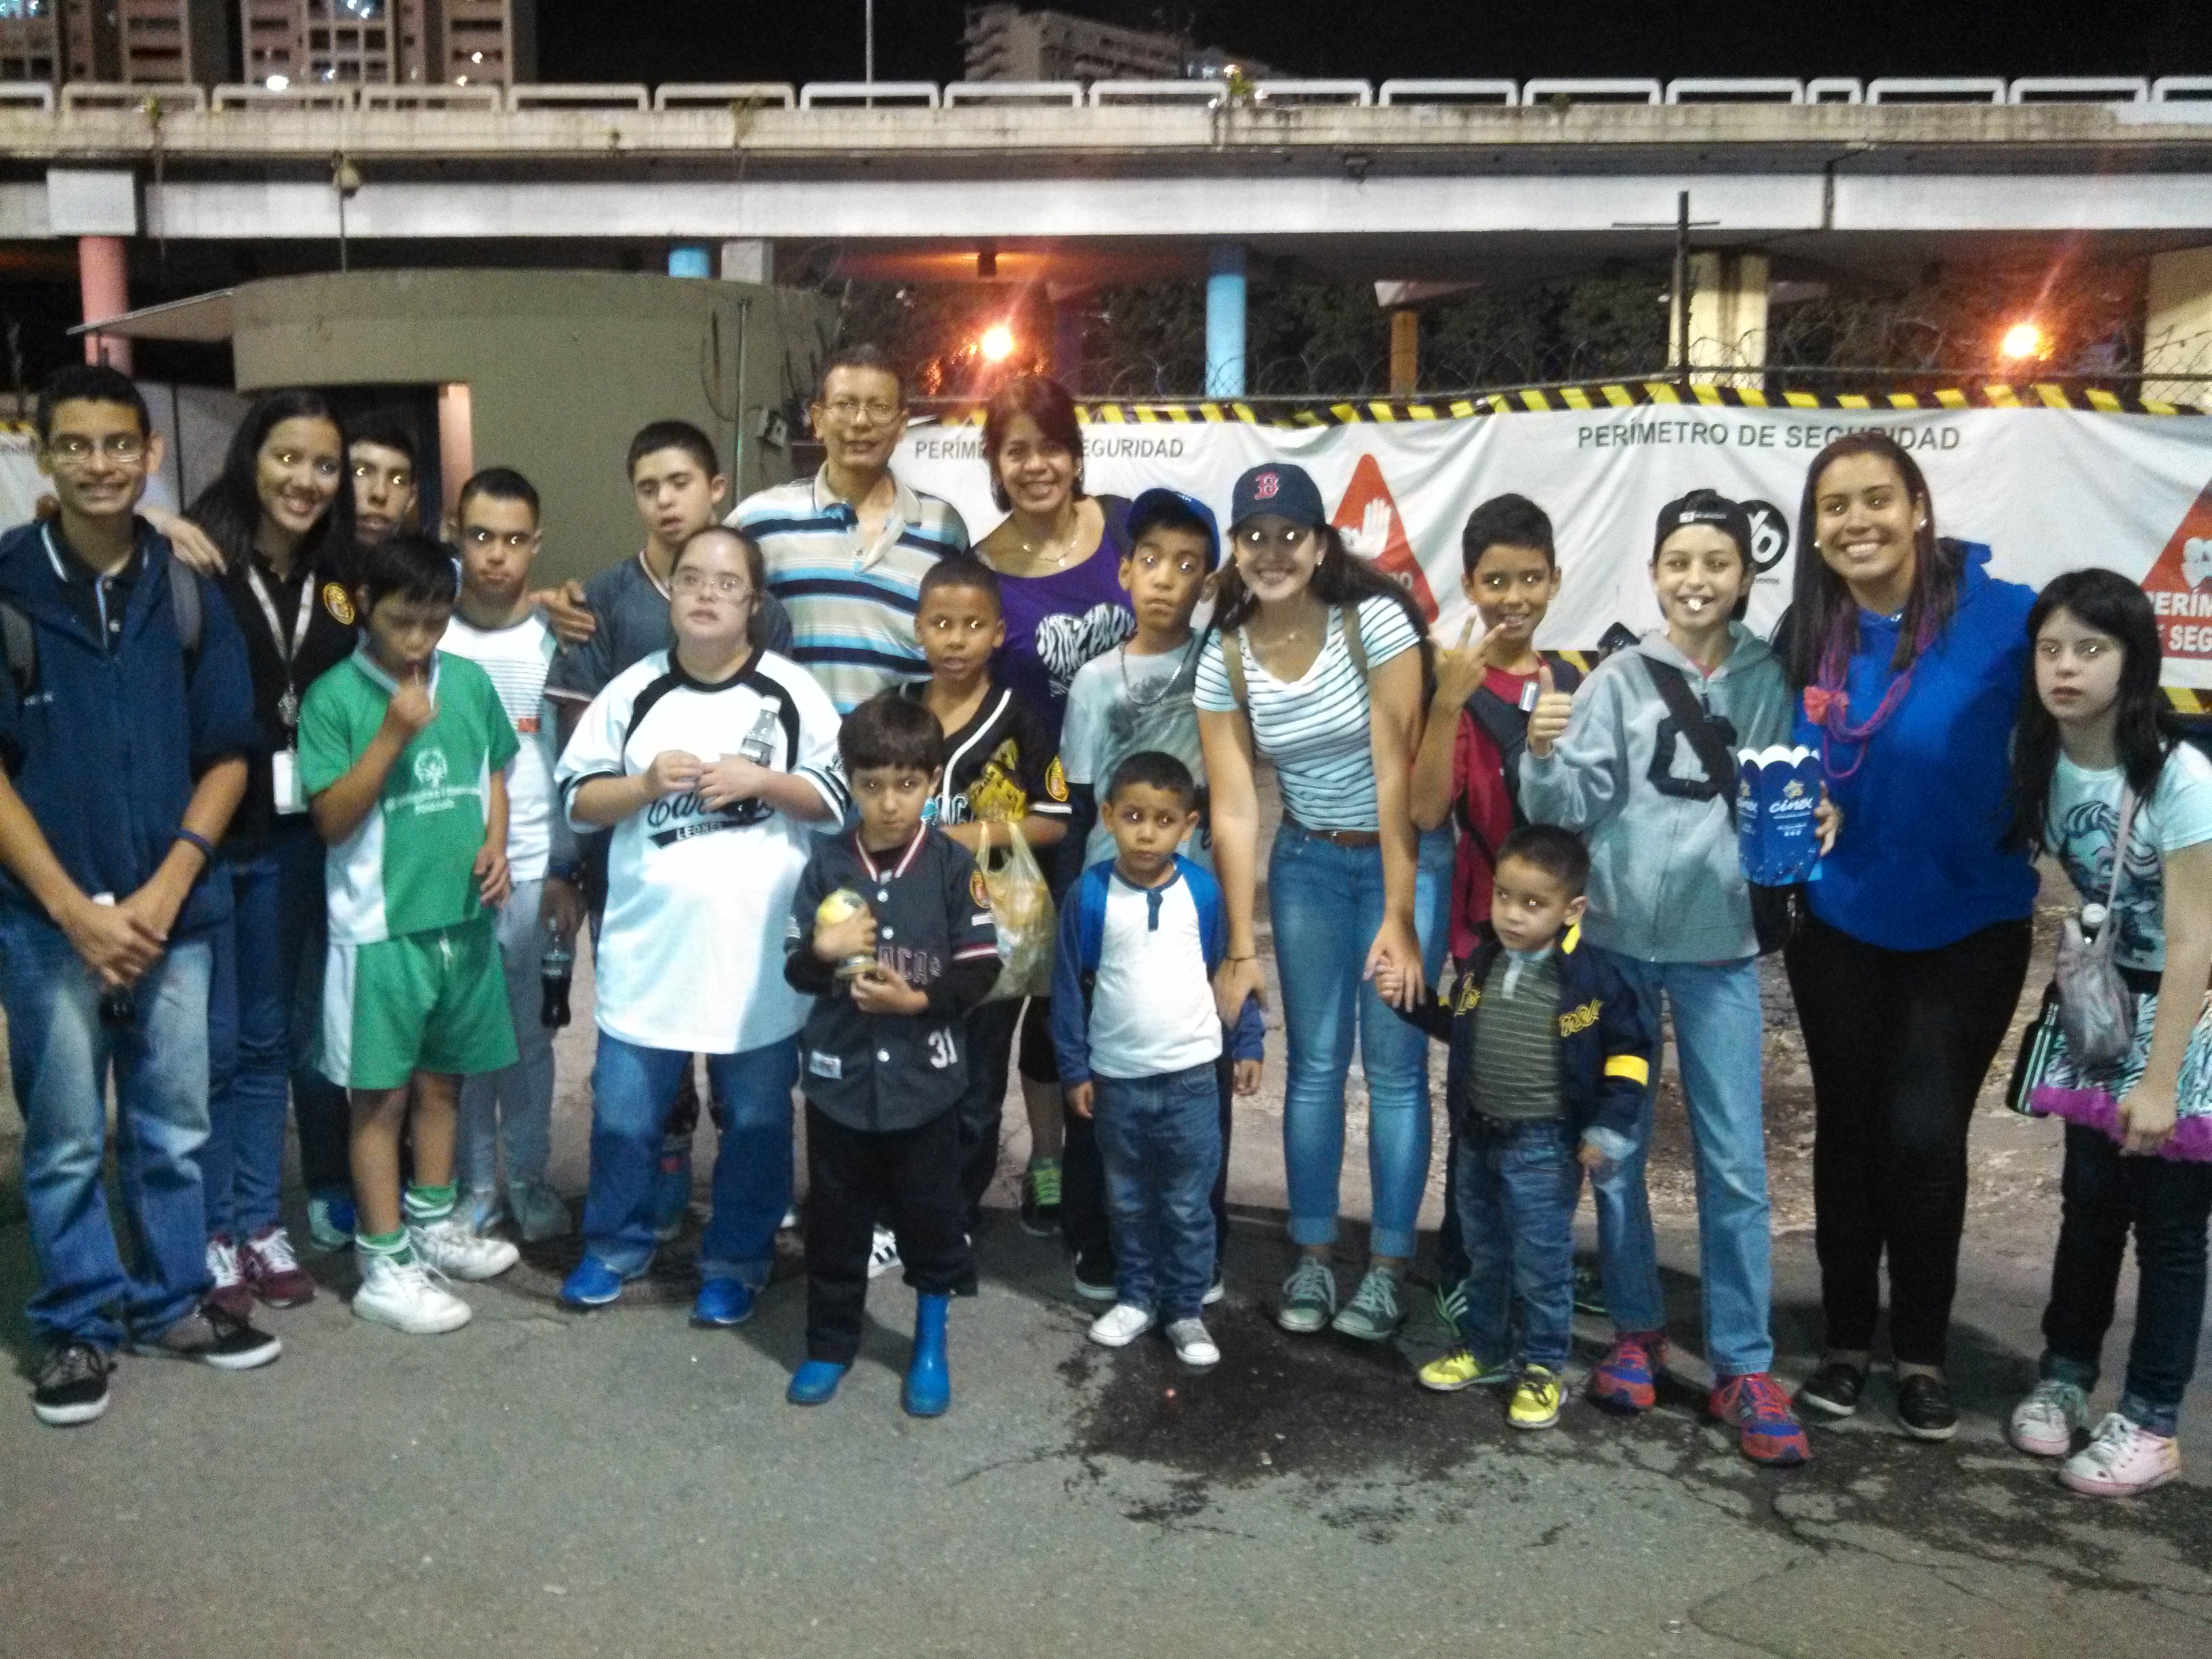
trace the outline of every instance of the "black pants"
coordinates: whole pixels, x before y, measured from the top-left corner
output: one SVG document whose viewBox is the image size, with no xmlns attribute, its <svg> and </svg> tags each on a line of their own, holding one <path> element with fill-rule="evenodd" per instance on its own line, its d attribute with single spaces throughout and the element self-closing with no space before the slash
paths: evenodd
<svg viewBox="0 0 2212 1659">
<path fill-rule="evenodd" d="M 2063 1218 L 2043 1328 L 2048 1346 L 2042 1371 L 2094 1389 L 2114 1307 L 2129 1233 L 2134 1231 L 2139 1279 L 2137 1304 L 2121 1405 L 2122 1413 L 2142 1426 L 2170 1435 L 2195 1367 L 2207 1291 L 2207 1215 L 2212 1215 L 2212 1164 L 2125 1155 L 2098 1129 L 2068 1125 L 2063 1180 Z"/>
<path fill-rule="evenodd" d="M 1016 1028 L 1024 1004 L 1020 999 L 981 1003 L 969 1013 L 966 1024 L 968 1085 L 957 1108 L 961 1148 L 960 1182 L 970 1232 L 980 1221 L 981 1200 L 996 1170 L 1003 1112 Z"/>
<path fill-rule="evenodd" d="M 1445 1202 L 1437 1236 L 1437 1286 L 1448 1291 L 1463 1284 L 1471 1266 L 1459 1218 L 1457 1199 L 1458 1168 L 1462 1152 L 1462 1133 L 1459 1124 L 1452 1114 L 1447 1110 L 1447 1142 L 1444 1182 Z"/>
<path fill-rule="evenodd" d="M 1104 1283 L 1113 1279 L 1116 1262 L 1108 1222 L 1104 1168 L 1093 1123 L 1067 1114 L 1068 1156 L 1063 1164 L 1062 1231 L 1081 1265 L 1097 1269 L 1093 1282 Z M 1224 1030 L 1224 1050 L 1215 1068 L 1222 1152 L 1219 1166 L 1209 1196 L 1215 1236 L 1214 1273 L 1218 1279 L 1228 1236 L 1226 1192 L 1233 1119 L 1233 1062 L 1227 1049 L 1228 1036 Z M 1073 1150 L 1079 1131 L 1087 1149 L 1092 1188 L 1087 1206 L 1079 1212 L 1083 1218 L 1081 1236 L 1070 1227 L 1071 1193 L 1073 1182 Z M 1088 1205 L 1095 1205 L 1095 1232 L 1091 1211 Z"/>
<path fill-rule="evenodd" d="M 1891 1300 L 1890 1344 L 1896 1361 L 1935 1366 L 1943 1364 L 1964 1219 L 1968 1133 L 1976 1097 L 2017 1006 L 2032 942 L 2029 920 L 1998 923 L 1934 951 L 1897 951 L 1869 945 L 1811 917 L 1786 960 L 1814 1086 L 1816 1242 L 1828 1346 L 1863 1351 L 1872 1346 L 1881 1304 L 1881 1270 L 1887 1250 Z"/>
<path fill-rule="evenodd" d="M 972 1271 L 959 1179 L 961 1148 L 957 1109 L 948 1109 L 918 1128 L 877 1133 L 853 1128 L 830 1117 L 809 1099 L 805 1111 L 810 1189 L 805 1214 L 805 1260 L 807 1277 L 807 1351 L 809 1358 L 850 1365 L 858 1352 L 868 1279 L 867 1267 L 876 1218 L 887 1216 L 896 1237 L 906 1283 L 922 1294 L 948 1294 Z"/>
</svg>

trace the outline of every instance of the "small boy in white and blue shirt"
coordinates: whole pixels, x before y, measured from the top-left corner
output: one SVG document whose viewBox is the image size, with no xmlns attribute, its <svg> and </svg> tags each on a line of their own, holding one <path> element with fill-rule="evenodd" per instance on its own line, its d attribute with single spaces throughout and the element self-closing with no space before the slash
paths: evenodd
<svg viewBox="0 0 2212 1659">
<path fill-rule="evenodd" d="M 1201 1317 L 1217 1261 L 1217 1226 L 1210 1197 L 1224 1157 L 1224 1099 L 1216 1079 L 1227 1041 L 1239 1095 L 1258 1090 L 1262 1031 L 1256 1002 L 1248 1000 L 1231 1035 L 1217 1012 L 1211 980 L 1226 947 L 1226 928 L 1219 889 L 1212 877 L 1175 851 L 1197 825 L 1197 787 L 1187 765 L 1165 752 L 1146 750 L 1125 757 L 1109 780 L 1102 811 L 1117 855 L 1087 869 L 1063 902 L 1053 995 L 1053 1032 L 1070 1111 L 1095 1121 L 1105 1171 L 1116 1265 L 1116 1303 L 1089 1328 L 1091 1340 L 1117 1348 L 1163 1323 L 1179 1359 L 1198 1369 L 1220 1358 Z"/>
</svg>

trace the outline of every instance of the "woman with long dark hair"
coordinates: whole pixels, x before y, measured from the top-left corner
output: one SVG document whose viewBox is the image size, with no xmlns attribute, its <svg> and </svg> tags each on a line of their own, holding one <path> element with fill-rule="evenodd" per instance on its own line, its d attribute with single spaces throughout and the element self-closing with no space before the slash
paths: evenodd
<svg viewBox="0 0 2212 1659">
<path fill-rule="evenodd" d="M 2056 854 L 2086 907 L 2110 908 L 2093 931 L 2106 936 L 2128 993 L 2133 1031 L 2110 1057 L 2077 1056 L 2061 1033 L 2031 1102 L 2067 1119 L 2061 1215 L 2037 1386 L 2014 1410 L 2008 1429 L 2013 1445 L 2029 1455 L 2063 1460 L 2061 1482 L 2088 1496 L 2135 1496 L 2179 1474 L 2178 1421 L 2203 1331 L 2212 1182 L 2212 1026 L 2204 1012 L 2212 960 L 2212 761 L 2187 744 L 2160 687 L 2160 623 L 2140 586 L 2113 571 L 2087 568 L 2056 578 L 2028 615 L 2034 665 L 2021 705 L 2014 752 L 2014 830 L 2024 846 Z M 2140 1275 L 2133 1334 L 2119 1402 L 2078 1453 L 2131 1231 Z"/>
<path fill-rule="evenodd" d="M 276 1308 L 309 1300 L 314 1282 L 297 1264 L 277 1211 L 288 1081 L 296 1105 L 313 1232 L 332 1244 L 351 1237 L 345 1094 L 307 1065 L 304 1036 L 295 1042 L 293 1017 L 304 965 L 319 974 L 325 915 L 324 848 L 310 819 L 296 765 L 295 732 L 301 702 L 313 681 L 353 651 L 355 619 L 343 580 L 354 544 L 345 444 L 337 415 L 319 392 L 294 389 L 269 393 L 256 400 L 230 443 L 222 471 L 191 505 L 188 514 L 224 556 L 218 583 L 246 641 L 258 719 L 270 747 L 249 758 L 249 787 L 223 842 L 222 863 L 234 890 L 234 918 L 217 935 L 210 998 L 210 1133 L 203 1157 L 214 1297 L 242 1314 L 255 1297 Z"/>
<path fill-rule="evenodd" d="M 1929 487 L 1911 455 L 1885 433 L 1868 430 L 1836 440 L 1813 460 L 1802 498 L 1786 662 L 1798 702 L 1795 741 L 1816 748 L 1844 828 L 1810 891 L 1810 915 L 1786 960 L 1814 1085 L 1816 1240 L 1821 1271 L 1826 1350 L 1800 1402 L 1830 1419 L 1852 1414 L 1868 1377 L 1887 1256 L 1898 1420 L 1915 1438 L 1947 1440 L 1957 1427 L 1943 1369 L 1966 1200 L 1967 1137 L 1977 1092 L 2010 1023 L 2026 972 L 2037 878 L 2029 858 L 2008 837 L 2008 749 L 2028 646 L 2023 624 L 2033 591 L 1987 574 L 1988 549 L 1938 538 Z"/>
<path fill-rule="evenodd" d="M 1040 717 L 1056 746 L 1070 684 L 1083 665 L 1133 635 L 1135 617 L 1119 573 L 1127 546 L 1127 500 L 1085 492 L 1083 436 L 1073 398 L 1058 381 L 1025 374 L 1008 381 L 987 403 L 981 444 L 994 500 L 1008 515 L 975 545 L 975 554 L 999 575 L 1005 638 L 993 665 L 1001 683 Z M 1090 1123 L 1065 1113 L 1049 1030 L 1049 1000 L 1031 998 L 1025 1004 L 988 1003 L 975 1016 L 981 1089 L 1001 1097 L 1018 1016 L 1021 1020 L 1018 1068 L 1031 1133 L 1031 1155 L 1021 1185 L 1019 1219 L 1034 1234 L 1063 1233 L 1073 1254 L 1075 1288 L 1091 1300 L 1113 1301 L 1115 1275 L 1102 1166 Z M 1079 874 L 1085 836 L 1080 826 L 1060 849 L 1042 860 L 1056 896 Z"/>
<path fill-rule="evenodd" d="M 1402 590 L 1346 548 L 1308 474 L 1293 465 L 1271 462 L 1244 473 L 1233 491 L 1231 537 L 1235 564 L 1222 575 L 1214 629 L 1200 655 L 1194 697 L 1212 797 L 1215 860 L 1227 910 L 1228 948 L 1215 985 L 1226 1018 L 1263 989 L 1254 922 L 1258 830 L 1255 755 L 1275 764 L 1285 811 L 1270 859 L 1268 890 L 1288 1055 L 1284 1130 L 1291 1240 L 1300 1251 L 1276 1316 L 1283 1329 L 1305 1334 L 1329 1327 L 1361 1340 L 1384 1340 L 1403 1319 L 1399 1292 L 1429 1168 L 1431 1131 L 1425 1034 L 1391 1012 L 1373 982 L 1387 964 L 1406 1008 L 1419 1003 L 1439 966 L 1444 939 L 1437 898 L 1450 882 L 1450 834 L 1420 836 L 1410 816 L 1410 773 L 1427 690 L 1428 646 L 1421 617 Z M 1332 1260 L 1345 1137 L 1346 1085 L 1356 1031 L 1367 1089 L 1372 1206 L 1369 1269 L 1340 1312 Z"/>
</svg>

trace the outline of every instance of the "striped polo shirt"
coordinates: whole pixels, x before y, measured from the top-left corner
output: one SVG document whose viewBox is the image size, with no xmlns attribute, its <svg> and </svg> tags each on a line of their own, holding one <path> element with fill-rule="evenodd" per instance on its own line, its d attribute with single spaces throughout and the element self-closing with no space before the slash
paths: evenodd
<svg viewBox="0 0 2212 1659">
<path fill-rule="evenodd" d="M 770 591 L 787 610 L 793 633 L 792 657 L 809 670 L 842 714 L 884 689 L 927 674 L 927 665 L 913 634 L 921 581 L 930 566 L 941 558 L 966 552 L 969 544 L 964 522 L 951 504 L 894 480 L 895 501 L 880 533 L 864 541 L 855 509 L 830 491 L 825 469 L 811 479 L 796 480 L 757 493 L 738 504 L 726 522 L 744 532 L 762 548 Z"/>
</svg>

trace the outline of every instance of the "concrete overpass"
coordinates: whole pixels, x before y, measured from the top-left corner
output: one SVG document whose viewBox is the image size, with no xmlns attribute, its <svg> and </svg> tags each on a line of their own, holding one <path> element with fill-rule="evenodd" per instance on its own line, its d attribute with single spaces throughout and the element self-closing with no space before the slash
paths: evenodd
<svg viewBox="0 0 2212 1659">
<path fill-rule="evenodd" d="M 1581 93 L 1501 84 L 1506 94 L 1413 101 L 1348 82 L 1256 100 L 1193 97 L 1193 82 L 974 100 L 936 88 L 876 88 L 874 107 L 852 101 L 860 89 L 756 88 L 402 88 L 267 94 L 256 89 L 64 88 L 56 107 L 0 105 L 0 239 L 155 237 L 176 245 L 413 240 L 443 261 L 498 264 L 610 241 L 683 250 L 684 268 L 746 278 L 772 277 L 781 252 L 832 246 L 845 271 L 908 279 L 1039 281 L 1064 287 L 1211 272 L 1217 313 L 1225 323 L 1239 302 L 1243 251 L 1292 255 L 1349 279 L 1438 282 L 1544 276 L 1671 250 L 1678 192 L 1690 191 L 1709 301 L 1726 312 L 1780 265 L 1845 275 L 2058 248 L 2154 260 L 2153 333 L 2212 331 L 2212 262 L 2189 253 L 2212 242 L 2212 82 L 2124 87 L 2104 102 L 2039 101 L 2000 81 L 1946 94 L 1984 101 L 1893 101 L 1875 87 L 1812 82 L 1733 102 L 1664 101 L 1687 83 L 1572 83 Z M 88 317 L 124 309 L 112 280 L 87 297 Z M 85 243 L 86 268 L 120 264 L 121 249 Z M 1846 87 L 1863 101 L 1803 101 L 1821 87 Z"/>
</svg>

